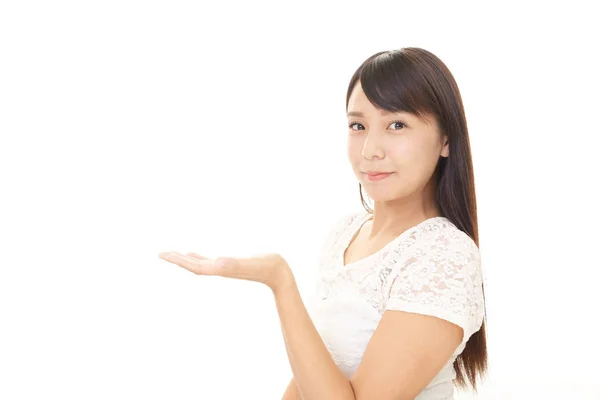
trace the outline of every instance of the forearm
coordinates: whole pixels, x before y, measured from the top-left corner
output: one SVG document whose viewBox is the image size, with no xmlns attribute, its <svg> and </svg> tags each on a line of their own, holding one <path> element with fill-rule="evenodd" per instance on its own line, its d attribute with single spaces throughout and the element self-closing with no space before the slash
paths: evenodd
<svg viewBox="0 0 600 400">
<path fill-rule="evenodd" d="M 302 398 L 298 390 L 294 380 L 292 379 L 286 388 L 286 389 L 281 400 L 302 400 Z"/>
<path fill-rule="evenodd" d="M 279 315 L 286 349 L 298 391 L 304 400 L 325 400 L 329 399 L 344 400 L 355 400 L 351 384 L 334 362 L 313 323 L 302 300 L 295 281 L 292 277 L 288 283 L 278 290 L 274 291 L 277 310 Z"/>
</svg>

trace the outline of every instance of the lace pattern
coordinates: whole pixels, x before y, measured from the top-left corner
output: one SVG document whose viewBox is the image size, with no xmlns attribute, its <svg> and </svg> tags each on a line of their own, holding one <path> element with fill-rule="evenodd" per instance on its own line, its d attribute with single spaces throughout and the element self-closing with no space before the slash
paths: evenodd
<svg viewBox="0 0 600 400">
<path fill-rule="evenodd" d="M 464 328 L 463 343 L 480 328 L 484 316 L 483 299 L 483 282 L 479 249 L 471 238 L 452 224 L 448 219 L 436 221 L 432 224 L 426 224 L 419 230 L 411 234 L 414 242 L 404 256 L 397 254 L 397 262 L 393 263 L 393 278 L 389 284 L 386 309 L 395 309 L 431 315 L 447 320 Z"/>
<path fill-rule="evenodd" d="M 469 337 L 480 328 L 484 315 L 482 284 L 481 262 L 478 248 L 468 235 L 461 231 L 448 219 L 441 217 L 429 219 L 405 231 L 377 252 L 356 262 L 344 265 L 343 254 L 351 239 L 370 215 L 363 211 L 344 215 L 332 228 L 319 254 L 316 295 L 308 305 L 308 311 L 324 343 L 336 364 L 347 378 L 351 377 L 361 363 L 364 352 L 385 310 L 400 310 L 436 316 L 455 323 L 464 329 L 463 341 L 446 364 L 416 399 L 452 398 L 453 389 L 452 380 L 455 376 L 452 363 L 462 351 Z"/>
<path fill-rule="evenodd" d="M 363 212 L 346 215 L 334 226 L 321 252 L 319 263 L 320 278 L 317 284 L 317 293 L 320 300 L 352 295 L 369 305 L 381 315 L 387 310 L 401 310 L 431 315 L 448 320 L 464 328 L 463 344 L 480 327 L 483 319 L 483 303 L 481 263 L 479 250 L 473 240 L 446 218 L 438 217 L 427 220 L 407 230 L 379 251 L 370 256 L 349 265 L 343 266 L 343 253 L 350 240 L 368 216 Z"/>
</svg>

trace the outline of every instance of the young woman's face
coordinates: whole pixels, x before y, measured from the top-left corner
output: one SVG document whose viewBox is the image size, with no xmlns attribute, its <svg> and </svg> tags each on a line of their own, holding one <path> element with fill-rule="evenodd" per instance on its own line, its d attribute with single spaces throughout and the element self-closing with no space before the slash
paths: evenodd
<svg viewBox="0 0 600 400">
<path fill-rule="evenodd" d="M 430 118 L 428 123 L 420 120 L 416 115 L 404 112 L 390 113 L 375 108 L 366 97 L 359 81 L 354 88 L 348 103 L 348 157 L 357 178 L 370 198 L 375 201 L 389 201 L 417 194 L 422 191 L 432 176 L 440 156 L 447 157 L 449 148 L 446 142 L 446 137 L 441 135 L 434 120 Z M 371 178 L 366 174 L 370 171 L 385 172 L 390 174 Z"/>
</svg>

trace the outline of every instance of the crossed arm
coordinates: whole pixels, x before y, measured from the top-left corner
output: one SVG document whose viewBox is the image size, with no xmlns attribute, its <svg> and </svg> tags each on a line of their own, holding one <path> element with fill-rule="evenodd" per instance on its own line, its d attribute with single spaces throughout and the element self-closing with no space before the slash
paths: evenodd
<svg viewBox="0 0 600 400">
<path fill-rule="evenodd" d="M 283 400 L 323 400 L 332 399 L 341 400 L 386 399 L 395 400 L 414 399 L 435 376 L 448 361 L 460 343 L 463 337 L 463 329 L 457 325 L 442 319 L 431 316 L 400 311 L 390 310 L 385 312 L 366 349 L 361 363 L 351 378 L 347 379 L 334 362 L 313 323 L 305 307 L 293 277 L 285 288 L 274 293 L 277 310 L 279 315 L 285 344 L 293 375 L 292 379 L 283 396 Z"/>
</svg>

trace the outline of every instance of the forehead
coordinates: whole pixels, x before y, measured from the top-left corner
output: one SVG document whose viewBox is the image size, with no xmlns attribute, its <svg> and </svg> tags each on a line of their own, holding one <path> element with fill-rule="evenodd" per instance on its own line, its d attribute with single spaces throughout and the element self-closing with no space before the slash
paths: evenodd
<svg viewBox="0 0 600 400">
<path fill-rule="evenodd" d="M 349 99 L 348 108 L 350 109 L 351 105 L 355 104 L 356 105 L 360 105 L 366 103 L 370 103 L 365 94 L 362 88 L 360 81 L 358 81 L 353 89 Z"/>
<path fill-rule="evenodd" d="M 352 92 L 348 102 L 347 117 L 369 118 L 386 117 L 393 116 L 400 117 L 411 120 L 415 123 L 426 124 L 428 125 L 436 121 L 429 115 L 423 115 L 424 120 L 412 112 L 404 111 L 390 111 L 378 108 L 371 103 L 364 93 L 359 80 Z"/>
</svg>

